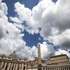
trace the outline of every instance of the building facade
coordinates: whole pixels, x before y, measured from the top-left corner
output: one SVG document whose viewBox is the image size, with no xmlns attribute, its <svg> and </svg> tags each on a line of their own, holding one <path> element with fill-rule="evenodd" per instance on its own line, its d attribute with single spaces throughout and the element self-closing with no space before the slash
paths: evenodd
<svg viewBox="0 0 70 70">
<path fill-rule="evenodd" d="M 49 58 L 46 64 L 46 60 L 44 60 L 40 59 L 40 60 L 37 58 L 34 59 L 36 60 L 31 61 L 18 59 L 14 58 L 0 57 L 0 70 L 70 70 L 70 65 L 68 57 L 65 55 L 57 55 L 59 56 L 54 56 Z M 39 63 L 40 63 L 40 64 L 39 65 Z"/>
</svg>

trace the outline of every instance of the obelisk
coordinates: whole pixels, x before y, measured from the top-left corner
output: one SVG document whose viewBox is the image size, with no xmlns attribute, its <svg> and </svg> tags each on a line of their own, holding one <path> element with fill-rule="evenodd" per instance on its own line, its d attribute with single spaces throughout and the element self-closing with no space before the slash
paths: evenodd
<svg viewBox="0 0 70 70">
<path fill-rule="evenodd" d="M 38 70 L 42 70 L 42 68 L 40 67 L 42 67 L 41 63 L 42 65 L 41 60 L 41 50 L 39 42 L 37 46 L 38 50 Z"/>
<path fill-rule="evenodd" d="M 38 50 L 38 58 L 41 58 L 41 50 L 39 42 L 37 46 Z"/>
</svg>

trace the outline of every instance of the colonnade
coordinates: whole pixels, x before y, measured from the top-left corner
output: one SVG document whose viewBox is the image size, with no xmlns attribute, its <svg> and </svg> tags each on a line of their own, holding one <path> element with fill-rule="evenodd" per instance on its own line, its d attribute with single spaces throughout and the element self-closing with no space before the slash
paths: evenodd
<svg viewBox="0 0 70 70">
<path fill-rule="evenodd" d="M 2 59 L 0 59 L 0 70 L 26 70 L 27 68 L 24 61 L 18 60 L 20 61 L 14 60 Z"/>
<path fill-rule="evenodd" d="M 20 61 L 14 60 L 2 59 L 0 59 L 0 70 L 36 70 L 40 69 L 37 67 L 33 68 L 35 67 L 30 67 L 30 69 L 28 67 L 26 62 L 19 60 Z M 40 70 L 70 70 L 70 64 L 58 64 L 60 65 L 56 64 L 58 65 L 51 65 L 41 66 Z"/>
</svg>

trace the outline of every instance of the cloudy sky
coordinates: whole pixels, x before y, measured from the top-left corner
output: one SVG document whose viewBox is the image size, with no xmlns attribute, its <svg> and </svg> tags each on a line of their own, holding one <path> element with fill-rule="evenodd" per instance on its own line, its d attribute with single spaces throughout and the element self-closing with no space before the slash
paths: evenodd
<svg viewBox="0 0 70 70">
<path fill-rule="evenodd" d="M 0 54 L 3 55 L 9 56 L 11 54 L 15 51 L 16 56 L 20 58 L 24 58 L 33 59 L 38 56 L 37 51 L 37 45 L 39 42 L 41 49 L 42 58 L 47 58 L 52 55 L 66 54 L 66 55 L 70 57 L 70 0 L 11 0 L 13 1 L 9 0 L 0 0 Z"/>
</svg>

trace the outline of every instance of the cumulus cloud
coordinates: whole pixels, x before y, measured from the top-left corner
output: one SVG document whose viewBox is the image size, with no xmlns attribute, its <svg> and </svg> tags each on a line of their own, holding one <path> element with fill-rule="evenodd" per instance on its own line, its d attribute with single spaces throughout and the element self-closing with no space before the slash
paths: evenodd
<svg viewBox="0 0 70 70">
<path fill-rule="evenodd" d="M 15 54 L 16 52 L 17 57 L 22 58 L 27 58 L 29 60 L 33 60 L 35 56 L 36 58 L 37 56 L 37 48 L 34 46 L 31 48 L 27 46 L 25 47 L 21 46 L 23 47 L 19 47 L 16 51 Z"/>
<path fill-rule="evenodd" d="M 7 11 L 8 9 L 6 5 L 6 4 L 1 2 L 0 5 L 0 54 L 2 55 L 3 54 L 8 56 L 9 55 L 12 53 L 13 53 L 13 50 L 14 52 L 17 48 L 23 46 L 21 45 L 25 45 L 25 43 L 20 36 L 20 31 L 21 33 L 20 29 L 19 29 L 14 25 L 16 24 L 13 24 L 8 21 L 8 17 L 5 15 L 7 15 Z"/>
<path fill-rule="evenodd" d="M 66 50 L 58 49 L 59 50 L 55 52 L 55 55 L 66 54 L 70 59 L 70 53 L 67 51 Z"/>
<path fill-rule="evenodd" d="M 23 30 L 25 28 L 23 26 L 23 29 L 22 29 L 22 21 L 24 21 L 25 19 L 26 21 L 28 16 L 28 21 L 29 20 L 31 19 L 29 19 L 31 15 L 29 14 L 31 13 L 27 14 L 29 11 L 30 13 L 29 9 L 24 8 L 24 5 L 23 8 L 27 11 L 22 11 L 24 12 L 21 11 L 21 14 L 22 16 L 27 17 L 24 19 L 23 18 L 21 22 L 21 20 L 19 19 L 21 16 L 19 16 L 19 11 L 21 10 L 22 10 L 21 6 L 23 6 L 18 3 L 15 5 L 19 6 L 15 9 L 18 11 L 18 16 L 20 17 L 16 18 L 18 17 L 13 18 L 11 17 L 10 16 L 11 20 L 15 21 L 13 23 L 8 21 L 7 12 L 8 8 L 7 8 L 6 4 L 1 2 L 0 7 L 0 55 L 4 55 L 8 56 L 11 55 L 15 50 L 15 53 L 14 53 L 17 57 L 22 58 L 35 59 L 33 58 L 38 56 L 38 50 L 36 46 L 31 47 L 33 48 L 26 46 L 26 43 L 23 39 L 22 41 L 21 29 Z M 48 43 L 47 45 L 46 42 L 42 42 L 44 43 L 40 44 L 41 48 L 42 56 L 42 58 L 47 57 L 53 53 L 53 48 L 48 47 Z"/>
<path fill-rule="evenodd" d="M 66 29 L 65 31 L 60 34 L 50 37 L 49 36 L 49 40 L 51 38 L 54 43 L 54 44 L 59 45 L 59 44 L 63 47 L 70 48 L 70 29 Z"/>
<path fill-rule="evenodd" d="M 17 18 L 23 23 L 25 20 L 26 24 L 25 22 L 26 26 L 24 28 L 29 32 L 33 34 L 34 33 L 38 33 L 39 31 L 42 37 L 43 35 L 44 39 L 48 39 L 47 38 L 56 45 L 59 45 L 63 48 L 70 48 L 70 36 L 69 38 L 70 34 L 70 3 L 69 5 L 70 1 L 70 0 L 59 0 L 55 3 L 51 0 L 42 0 L 34 7 L 33 8 L 31 11 L 30 9 L 25 7 L 23 4 L 19 3 L 20 2 L 15 3 L 15 10 L 17 14 L 17 15 L 16 19 Z M 39 30 L 40 28 L 40 32 Z"/>
<path fill-rule="evenodd" d="M 32 12 L 32 16 L 30 17 L 33 17 L 29 19 L 31 20 L 32 18 L 33 22 L 32 23 L 31 21 L 32 25 L 30 23 L 30 26 L 32 26 L 32 29 L 35 29 L 33 30 L 41 28 L 41 31 L 40 32 L 43 37 L 45 38 L 49 37 L 47 38 L 51 37 L 55 37 L 59 35 L 60 36 L 61 34 L 62 36 L 64 32 L 65 33 L 68 29 L 68 32 L 70 32 L 69 30 L 70 28 L 70 16 L 69 18 L 70 12 L 70 3 L 69 5 L 70 1 L 68 0 L 59 0 L 55 3 L 50 0 L 44 0 L 40 1 L 40 2 L 37 6 L 33 7 Z M 55 41 L 54 39 L 53 43 Z M 67 40 L 66 38 L 67 43 L 69 40 L 67 42 Z M 69 35 L 69 33 L 67 34 Z M 59 44 L 61 44 L 60 42 Z M 52 38 L 51 39 L 52 41 Z M 56 42 L 57 44 L 57 41 Z M 64 42 L 65 44 L 65 41 Z"/>
<path fill-rule="evenodd" d="M 25 6 L 18 2 L 15 4 L 15 13 L 16 11 L 19 19 L 20 20 L 23 22 L 23 21 L 27 21 L 29 23 L 31 20 L 31 10 L 30 9 L 25 7 Z"/>
<path fill-rule="evenodd" d="M 30 33 L 35 34 L 33 33 L 38 33 L 39 32 L 38 28 L 37 30 L 35 26 L 34 28 L 34 25 L 35 23 L 32 15 L 32 11 L 28 8 L 24 6 L 26 5 L 19 3 L 21 2 L 16 2 L 15 5 L 15 12 L 17 13 L 17 17 L 10 17 L 10 20 L 16 23 L 19 23 L 23 25 L 26 30 Z"/>
<path fill-rule="evenodd" d="M 43 26 L 41 31 L 41 35 L 43 35 L 45 37 L 52 38 L 50 39 L 54 41 L 51 41 L 55 44 L 58 43 L 59 40 L 59 45 L 63 45 L 64 47 L 68 47 L 69 43 L 68 45 L 70 39 L 66 39 L 68 36 L 69 38 L 70 28 L 70 21 L 69 17 L 70 13 L 69 14 L 70 8 L 69 10 L 70 7 L 69 2 L 70 4 L 69 0 L 58 0 L 58 2 L 57 3 L 53 5 L 52 4 L 50 5 L 49 3 L 48 7 L 49 5 L 48 10 L 46 7 L 46 9 L 43 13 L 42 18 L 42 22 Z M 55 38 L 58 37 L 58 39 Z M 52 6 L 51 8 L 49 7 Z"/>
<path fill-rule="evenodd" d="M 20 18 L 14 17 L 8 17 L 12 20 L 10 21 L 14 21 L 14 23 L 19 23 L 17 24 L 22 23 L 19 19 Z"/>
<path fill-rule="evenodd" d="M 44 43 L 40 44 L 41 52 L 41 57 L 43 58 L 47 58 L 52 55 L 54 54 L 54 49 L 52 45 L 48 45 L 46 42 L 42 42 Z"/>
<path fill-rule="evenodd" d="M 36 57 L 38 57 L 38 47 L 34 46 L 32 48 L 27 46 L 25 47 L 20 47 L 18 48 L 20 49 L 16 50 L 16 54 L 19 58 L 23 58 L 34 59 Z M 54 54 L 54 48 L 50 45 L 49 45 L 45 42 L 41 43 L 40 44 L 39 42 L 40 46 L 41 51 L 40 49 L 41 53 L 41 58 L 48 58 L 49 56 Z M 51 48 L 50 49 L 50 47 L 51 47 Z"/>
</svg>

